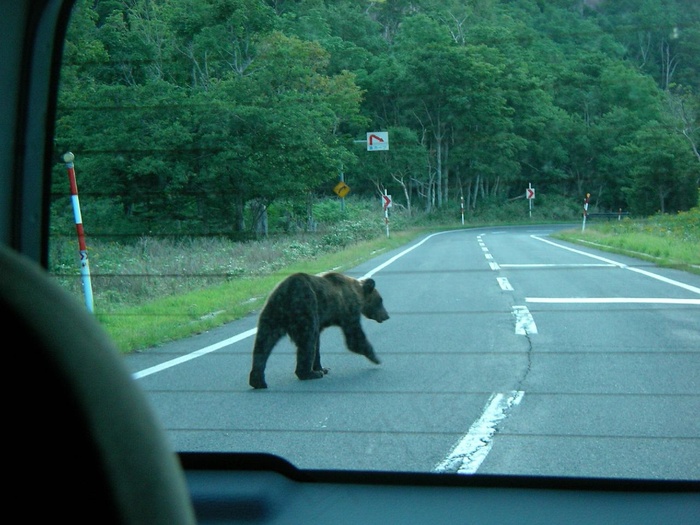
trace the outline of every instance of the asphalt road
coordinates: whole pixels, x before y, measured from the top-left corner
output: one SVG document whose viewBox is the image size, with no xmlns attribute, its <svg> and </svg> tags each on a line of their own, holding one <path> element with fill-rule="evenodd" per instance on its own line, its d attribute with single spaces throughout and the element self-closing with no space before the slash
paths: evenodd
<svg viewBox="0 0 700 525">
<path fill-rule="evenodd" d="M 373 276 L 392 318 L 382 325 L 363 319 L 364 328 L 382 362 L 380 367 L 345 349 L 340 330 L 331 327 L 321 335 L 322 362 L 331 372 L 321 380 L 299 381 L 294 374 L 294 349 L 286 338 L 278 344 L 267 365 L 268 390 L 252 390 L 248 383 L 256 315 L 177 343 L 128 356 L 127 364 L 152 402 L 177 451 L 269 452 L 280 455 L 301 468 L 320 468 L 602 477 L 700 479 L 700 276 L 656 267 L 649 263 L 547 238 L 554 226 L 460 230 L 427 236 L 390 253 L 382 254 L 346 273 L 355 277 Z"/>
</svg>

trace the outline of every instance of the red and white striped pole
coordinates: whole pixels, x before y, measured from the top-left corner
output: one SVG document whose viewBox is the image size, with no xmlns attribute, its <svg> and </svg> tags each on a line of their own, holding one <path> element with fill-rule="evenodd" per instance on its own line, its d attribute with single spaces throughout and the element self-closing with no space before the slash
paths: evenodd
<svg viewBox="0 0 700 525">
<path fill-rule="evenodd" d="M 63 159 L 66 165 L 70 186 L 71 199 L 79 245 L 80 264 L 81 280 L 87 308 L 92 314 L 94 312 L 93 295 L 92 290 L 88 256 L 79 203 L 77 185 L 74 167 L 74 153 L 68 152 L 63 155 Z"/>
</svg>

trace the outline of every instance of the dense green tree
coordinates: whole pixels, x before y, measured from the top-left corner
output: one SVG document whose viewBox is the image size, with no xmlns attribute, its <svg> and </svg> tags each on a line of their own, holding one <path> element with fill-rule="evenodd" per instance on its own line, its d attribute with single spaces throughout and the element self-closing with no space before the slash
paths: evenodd
<svg viewBox="0 0 700 525">
<path fill-rule="evenodd" d="M 700 169 L 680 136 L 654 121 L 645 124 L 635 135 L 632 141 L 617 148 L 619 154 L 625 158 L 627 167 L 626 186 L 622 189 L 627 195 L 630 209 L 634 214 L 649 215 L 658 212 L 662 213 L 675 212 L 688 209 L 697 203 L 697 182 Z"/>
<path fill-rule="evenodd" d="M 101 228 L 120 234 L 265 232 L 265 212 L 274 203 L 309 209 L 315 195 L 328 193 L 343 170 L 355 195 L 373 195 L 386 190 L 395 196 L 396 205 L 430 210 L 451 205 L 463 196 L 472 210 L 486 203 L 518 198 L 529 182 L 542 192 L 575 199 L 592 192 L 597 207 L 647 213 L 682 210 L 693 205 L 700 163 L 700 4 L 690 0 L 522 1 L 489 0 L 159 0 L 101 1 L 77 0 L 66 42 L 56 132 L 56 154 L 74 151 L 84 205 Z M 389 152 L 363 152 L 361 137 L 378 130 L 390 131 Z M 54 190 L 57 197 L 54 215 L 67 217 L 65 171 L 57 162 Z"/>
</svg>

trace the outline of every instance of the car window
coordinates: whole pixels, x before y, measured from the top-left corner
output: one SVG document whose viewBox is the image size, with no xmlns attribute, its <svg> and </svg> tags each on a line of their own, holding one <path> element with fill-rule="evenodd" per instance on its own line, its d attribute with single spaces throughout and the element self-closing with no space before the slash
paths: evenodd
<svg viewBox="0 0 700 525">
<path fill-rule="evenodd" d="M 137 384 L 145 390 L 176 451 L 270 452 L 303 469 L 357 470 L 650 479 L 700 479 L 698 400 L 700 284 L 700 4 L 683 0 L 611 1 L 385 1 L 137 0 L 118 2 L 75 1 L 61 64 L 52 174 L 49 270 L 93 314 L 116 343 Z"/>
</svg>

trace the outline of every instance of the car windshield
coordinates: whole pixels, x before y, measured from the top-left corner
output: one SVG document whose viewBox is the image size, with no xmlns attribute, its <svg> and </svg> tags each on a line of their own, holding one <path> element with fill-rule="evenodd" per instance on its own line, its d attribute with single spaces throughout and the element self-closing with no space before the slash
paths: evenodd
<svg viewBox="0 0 700 525">
<path fill-rule="evenodd" d="M 90 311 L 113 339 L 177 451 L 272 453 L 303 469 L 699 480 L 700 472 L 700 3 L 689 0 L 265 0 L 76 0 L 65 38 L 54 137 L 49 272 Z"/>
</svg>

